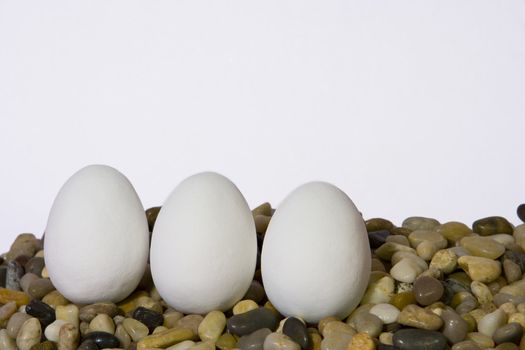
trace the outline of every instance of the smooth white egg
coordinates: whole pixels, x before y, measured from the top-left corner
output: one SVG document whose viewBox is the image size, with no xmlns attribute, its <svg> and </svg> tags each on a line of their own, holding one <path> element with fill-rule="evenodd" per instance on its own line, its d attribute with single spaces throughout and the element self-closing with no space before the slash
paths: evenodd
<svg viewBox="0 0 525 350">
<path fill-rule="evenodd" d="M 152 277 L 159 293 L 170 306 L 181 312 L 203 314 L 213 310 L 227 310 L 243 297 L 252 281 L 256 264 L 257 248 L 255 224 L 247 202 L 234 184 L 224 176 L 211 172 L 206 172 L 191 176 L 178 185 L 163 205 L 159 213 L 153 230 L 150 259 Z"/>
<path fill-rule="evenodd" d="M 353 203 L 345 193 L 333 185 L 322 182 L 312 182 L 301 186 L 295 190 L 283 201 L 274 214 L 267 229 L 262 249 L 261 265 L 263 281 L 267 295 L 272 304 L 285 316 L 298 316 L 309 322 L 317 322 L 325 316 L 347 317 L 358 304 L 366 289 L 370 272 L 371 256 L 366 228 L 363 219 Z"/>
<path fill-rule="evenodd" d="M 69 178 L 60 190 L 51 208 L 45 233 L 44 248 L 45 261 L 49 276 L 56 289 L 70 301 L 81 304 L 103 301 L 117 302 L 128 296 L 137 286 L 144 273 L 148 256 L 149 233 L 147 221 L 143 206 L 132 185 L 125 176 L 113 168 L 105 165 L 91 165 L 82 169 Z"/>
</svg>

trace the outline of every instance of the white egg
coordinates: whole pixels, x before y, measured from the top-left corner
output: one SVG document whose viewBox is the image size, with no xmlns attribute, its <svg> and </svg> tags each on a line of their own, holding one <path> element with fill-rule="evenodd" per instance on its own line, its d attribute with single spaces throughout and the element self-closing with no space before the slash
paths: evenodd
<svg viewBox="0 0 525 350">
<path fill-rule="evenodd" d="M 45 233 L 44 248 L 45 261 L 49 276 L 56 289 L 70 301 L 81 304 L 103 301 L 117 302 L 128 296 L 137 286 L 144 273 L 148 256 L 149 233 L 147 221 L 144 209 L 133 187 L 124 175 L 109 166 L 99 165 L 92 165 L 84 168 L 76 173 L 63 185 L 56 198 L 51 209 Z"/>
<path fill-rule="evenodd" d="M 261 264 L 263 281 L 267 295 L 272 304 L 285 316 L 298 316 L 309 322 L 314 323 L 327 316 L 347 317 L 358 304 L 365 291 L 369 279 L 371 258 L 366 228 L 363 219 L 353 203 L 347 195 L 335 186 L 322 182 L 312 182 L 301 186 L 292 192 L 276 210 L 267 229 L 262 250 Z"/>
<path fill-rule="evenodd" d="M 213 172 L 206 172 L 189 177 L 177 186 L 160 210 L 153 230 L 150 259 L 152 277 L 160 295 L 171 306 L 180 312 L 203 314 L 213 310 L 227 310 L 243 297 L 252 281 L 256 264 L 257 248 L 255 225 L 250 209 L 243 196 L 232 182 L 223 176 Z"/>
</svg>

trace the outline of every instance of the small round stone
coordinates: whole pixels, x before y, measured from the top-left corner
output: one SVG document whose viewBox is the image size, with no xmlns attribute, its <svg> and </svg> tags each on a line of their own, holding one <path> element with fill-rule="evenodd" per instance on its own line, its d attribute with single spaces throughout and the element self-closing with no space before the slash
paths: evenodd
<svg viewBox="0 0 525 350">
<path fill-rule="evenodd" d="M 270 329 L 266 328 L 262 328 L 248 335 L 243 336 L 239 338 L 237 345 L 236 345 L 238 349 L 245 350 L 263 350 L 264 340 L 265 342 L 266 337 L 272 333 Z"/>
<path fill-rule="evenodd" d="M 496 259 L 505 253 L 505 246 L 502 244 L 497 242 L 489 237 L 469 236 L 460 239 L 460 246 L 464 248 L 472 255 L 486 258 L 491 259 Z"/>
<path fill-rule="evenodd" d="M 398 308 L 391 304 L 385 303 L 381 303 L 373 306 L 369 311 L 370 313 L 375 315 L 385 324 L 389 324 L 397 322 L 400 311 Z"/>
<path fill-rule="evenodd" d="M 122 321 L 122 325 L 131 338 L 134 342 L 137 342 L 149 334 L 149 330 L 148 327 L 141 322 L 135 319 L 131 318 L 127 318 Z"/>
<path fill-rule="evenodd" d="M 241 336 L 249 334 L 261 328 L 268 328 L 273 331 L 277 329 L 279 321 L 275 313 L 269 309 L 264 307 L 260 307 L 257 309 L 253 310 L 237 315 L 232 316 L 227 322 L 228 332 Z"/>
<path fill-rule="evenodd" d="M 234 315 L 238 315 L 249 311 L 257 309 L 259 307 L 257 303 L 255 301 L 251 300 L 241 300 L 235 304 L 232 310 L 232 311 Z"/>
<path fill-rule="evenodd" d="M 436 330 L 440 329 L 443 324 L 442 319 L 431 311 L 420 307 L 416 305 L 408 305 L 403 309 L 399 315 L 398 320 L 399 323 L 410 327 L 418 328 L 428 330 Z"/>
<path fill-rule="evenodd" d="M 42 332 L 40 323 L 37 318 L 31 317 L 25 321 L 20 329 L 16 338 L 16 344 L 19 350 L 29 350 L 34 345 L 38 344 L 40 341 Z"/>
<path fill-rule="evenodd" d="M 55 314 L 55 310 L 48 305 L 41 301 L 34 298 L 25 308 L 26 313 L 37 318 L 39 320 L 43 327 L 47 327 L 50 324 L 56 319 Z"/>
<path fill-rule="evenodd" d="M 99 331 L 113 334 L 115 331 L 115 325 L 112 318 L 110 317 L 106 314 L 97 314 L 99 315 L 95 316 L 89 324 L 89 331 L 91 332 L 95 331 Z"/>
<path fill-rule="evenodd" d="M 381 332 L 383 328 L 383 323 L 379 317 L 373 314 L 369 313 L 362 313 L 355 318 L 355 329 L 360 333 L 365 333 L 370 335 L 373 337 L 377 337 Z"/>
<path fill-rule="evenodd" d="M 54 342 L 58 342 L 60 329 L 63 325 L 68 322 L 62 320 L 55 320 L 45 328 L 44 333 L 45 337 L 49 340 Z"/>
<path fill-rule="evenodd" d="M 0 349 L 7 350 L 17 350 L 16 343 L 14 339 L 8 335 L 8 333 L 6 329 L 0 329 Z"/>
<path fill-rule="evenodd" d="M 461 342 L 460 342 L 453 345 L 451 349 L 452 350 L 481 350 L 481 348 L 474 342 L 470 340 L 466 340 Z"/>
<path fill-rule="evenodd" d="M 263 350 L 301 350 L 300 346 L 288 337 L 287 335 L 279 333 L 270 333 L 265 339 L 263 346 Z"/>
<path fill-rule="evenodd" d="M 459 315 L 456 312 L 449 309 L 444 309 L 441 315 L 444 325 L 442 331 L 443 334 L 451 344 L 455 344 L 464 340 L 468 332 L 468 325 L 466 321 Z"/>
<path fill-rule="evenodd" d="M 293 317 L 288 317 L 284 323 L 282 331 L 294 341 L 301 346 L 302 350 L 308 350 L 310 346 L 310 340 L 307 329 L 305 325 L 302 321 L 297 318 Z"/>
<path fill-rule="evenodd" d="M 216 310 L 208 313 L 201 322 L 198 327 L 198 334 L 201 340 L 205 341 L 210 340 L 215 341 L 219 338 L 223 331 L 226 325 L 226 318 L 223 312 Z"/>
<path fill-rule="evenodd" d="M 487 236 L 502 233 L 509 234 L 513 234 L 513 228 L 509 221 L 502 217 L 496 216 L 491 216 L 493 217 L 488 217 L 475 221 L 472 226 L 474 232 L 479 234 L 483 236 Z"/>
<path fill-rule="evenodd" d="M 198 330 L 200 325 L 203 320 L 203 316 L 195 314 L 190 314 L 183 317 L 177 321 L 176 326 L 180 327 L 181 328 L 186 328 L 192 330 L 193 333 L 197 335 L 198 334 Z"/>
<path fill-rule="evenodd" d="M 231 350 L 236 348 L 238 344 L 236 339 L 232 334 L 228 333 L 223 333 L 219 338 L 216 343 L 216 347 L 220 349 L 221 350 Z M 261 347 L 262 349 L 262 344 Z"/>
<path fill-rule="evenodd" d="M 20 329 L 26 320 L 27 320 L 32 317 L 31 316 L 25 313 L 19 312 L 15 312 L 10 318 L 8 322 L 6 327 L 7 333 L 11 338 L 15 339 L 17 336 Z"/>
<path fill-rule="evenodd" d="M 123 325 L 123 320 L 121 323 L 117 325 L 114 335 L 119 340 L 121 345 L 124 349 L 128 349 L 132 341 L 132 340 L 129 334 L 126 330 Z M 147 326 L 146 329 L 147 331 Z"/>
<path fill-rule="evenodd" d="M 507 315 L 500 308 L 495 311 L 487 314 L 482 317 L 478 322 L 478 332 L 479 332 L 489 337 L 492 337 L 495 331 L 502 326 L 506 324 L 507 320 Z"/>
<path fill-rule="evenodd" d="M 71 324 L 78 328 L 79 326 L 79 308 L 74 304 L 67 304 L 69 305 L 60 306 L 62 305 L 57 306 L 55 310 L 56 319 L 58 319 L 66 321 L 66 322 Z M 90 320 L 92 319 L 91 317 Z"/>
<path fill-rule="evenodd" d="M 461 256 L 458 260 L 459 265 L 468 275 L 471 279 L 485 283 L 489 283 L 497 279 L 501 274 L 501 265 L 499 261 L 495 261 L 487 258 L 472 256 Z"/>
<path fill-rule="evenodd" d="M 58 348 L 60 350 L 75 350 L 78 345 L 80 339 L 79 330 L 77 327 L 69 323 L 67 323 L 61 326 L 59 333 Z M 98 332 L 93 332 L 96 333 Z"/>
<path fill-rule="evenodd" d="M 120 345 L 120 341 L 114 335 L 109 333 L 96 331 L 97 332 L 91 332 L 87 334 L 84 338 L 84 340 L 89 339 L 93 341 L 100 349 L 109 348 L 118 348 Z"/>
<path fill-rule="evenodd" d="M 444 292 L 444 288 L 441 282 L 435 278 L 428 276 L 422 276 L 417 278 L 414 284 L 413 291 L 415 297 L 417 302 L 421 305 L 426 306 L 431 304 L 439 300 L 442 296 Z"/>
<path fill-rule="evenodd" d="M 133 318 L 137 320 L 147 326 L 151 333 L 157 327 L 163 325 L 164 319 L 161 313 L 151 310 L 141 306 L 136 308 L 133 313 Z"/>
<path fill-rule="evenodd" d="M 96 303 L 87 305 L 83 307 L 79 311 L 79 316 L 80 320 L 86 322 L 90 322 L 96 315 L 101 314 L 105 314 L 109 316 L 109 317 L 113 317 L 117 315 L 118 311 L 117 307 L 114 303 L 106 302 Z"/>
<path fill-rule="evenodd" d="M 393 343 L 398 349 L 403 350 L 423 349 L 428 350 L 444 350 L 447 346 L 447 340 L 440 332 L 418 329 L 402 329 L 393 334 Z"/>
<path fill-rule="evenodd" d="M 501 344 L 507 342 L 519 344 L 523 334 L 523 328 L 520 323 L 515 322 L 511 322 L 498 328 L 493 335 L 493 339 L 496 344 Z"/>
<path fill-rule="evenodd" d="M 369 334 L 365 333 L 356 333 L 358 334 L 354 335 L 348 347 L 347 346 L 347 350 L 375 350 L 375 344 L 372 338 Z"/>
</svg>

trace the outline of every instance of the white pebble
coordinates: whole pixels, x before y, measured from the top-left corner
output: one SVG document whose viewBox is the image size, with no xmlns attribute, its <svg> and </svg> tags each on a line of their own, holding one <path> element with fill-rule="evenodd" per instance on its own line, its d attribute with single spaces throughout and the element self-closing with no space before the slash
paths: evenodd
<svg viewBox="0 0 525 350">
<path fill-rule="evenodd" d="M 49 340 L 54 342 L 58 342 L 59 337 L 59 333 L 61 326 L 67 322 L 63 320 L 57 319 L 46 327 L 44 333 L 45 337 Z"/>
<path fill-rule="evenodd" d="M 377 304 L 372 307 L 369 312 L 370 313 L 375 315 L 379 318 L 386 324 L 390 324 L 396 322 L 400 313 L 399 309 L 392 305 L 387 303 L 380 303 L 382 304 Z"/>
<path fill-rule="evenodd" d="M 482 317 L 478 324 L 478 332 L 479 332 L 489 337 L 492 337 L 495 331 L 500 327 L 506 324 L 507 320 L 507 315 L 503 310 L 499 309 Z"/>
<path fill-rule="evenodd" d="M 398 263 L 394 265 L 390 271 L 390 275 L 397 281 L 409 283 L 413 283 L 418 275 L 423 271 L 415 262 L 408 258 L 402 258 Z"/>
</svg>

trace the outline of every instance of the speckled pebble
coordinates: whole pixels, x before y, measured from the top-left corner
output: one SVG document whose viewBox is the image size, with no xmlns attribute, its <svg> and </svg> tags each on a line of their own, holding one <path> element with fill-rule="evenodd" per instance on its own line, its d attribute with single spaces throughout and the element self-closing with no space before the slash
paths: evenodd
<svg viewBox="0 0 525 350">
<path fill-rule="evenodd" d="M 438 316 L 430 311 L 422 308 L 414 304 L 406 306 L 399 315 L 398 320 L 399 323 L 407 326 L 421 329 L 430 330 L 436 330 L 440 329 L 443 324 L 442 319 Z"/>
<path fill-rule="evenodd" d="M 105 302 L 96 303 L 87 305 L 81 308 L 80 308 L 78 317 L 79 317 L 81 321 L 87 322 L 91 322 L 94 317 L 99 314 L 105 314 L 110 317 L 114 317 L 118 312 L 117 306 L 113 303 Z"/>
</svg>

